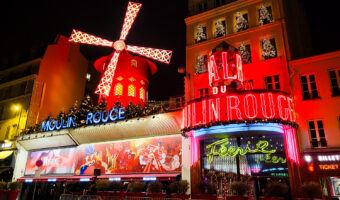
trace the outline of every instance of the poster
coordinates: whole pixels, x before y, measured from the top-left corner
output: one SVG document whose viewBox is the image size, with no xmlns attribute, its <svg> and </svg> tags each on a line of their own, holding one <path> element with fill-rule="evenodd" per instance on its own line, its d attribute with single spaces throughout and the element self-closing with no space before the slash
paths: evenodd
<svg viewBox="0 0 340 200">
<path fill-rule="evenodd" d="M 76 148 L 66 148 L 62 149 L 56 149 L 43 151 L 39 151 L 31 152 L 29 153 L 26 165 L 25 175 L 34 175 L 36 170 L 39 170 L 35 163 L 39 160 L 42 160 L 43 164 L 40 168 L 40 173 L 41 175 L 52 174 L 71 174 L 74 172 L 75 164 L 74 159 L 75 161 L 75 152 Z"/>
<path fill-rule="evenodd" d="M 141 139 L 129 141 L 111 143 L 82 145 L 77 148 L 76 162 L 75 175 L 93 175 L 94 169 L 101 169 L 101 174 L 132 173 L 151 173 L 172 172 L 181 171 L 181 145 L 181 139 L 180 135 L 175 137 L 156 138 L 146 139 Z"/>
</svg>

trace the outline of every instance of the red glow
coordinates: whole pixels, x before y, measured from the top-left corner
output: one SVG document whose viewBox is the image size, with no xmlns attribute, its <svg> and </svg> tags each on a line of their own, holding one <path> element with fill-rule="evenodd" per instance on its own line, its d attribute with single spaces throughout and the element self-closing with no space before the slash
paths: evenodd
<svg viewBox="0 0 340 200">
<path fill-rule="evenodd" d="M 299 165 L 300 163 L 299 149 L 298 148 L 296 134 L 296 129 L 290 126 L 284 125 L 283 126 L 285 143 L 286 154 L 289 159 L 295 163 Z"/>
<path fill-rule="evenodd" d="M 217 67 L 214 55 L 210 56 L 208 65 L 209 77 L 209 83 L 212 87 L 212 83 L 220 80 Z"/>
<path fill-rule="evenodd" d="M 308 171 L 313 172 L 314 172 L 315 169 L 313 163 L 307 165 L 309 166 L 307 167 Z"/>
<path fill-rule="evenodd" d="M 281 93 L 267 93 L 269 92 L 256 93 L 250 92 L 230 95 L 221 95 L 207 99 L 202 99 L 202 101 L 197 101 L 189 102 L 187 106 L 184 109 L 186 119 L 184 124 L 184 128 L 194 127 L 200 124 L 205 124 L 215 121 L 242 120 L 253 119 L 280 119 L 286 121 L 294 121 L 294 119 L 289 117 L 287 119 L 288 112 L 293 116 L 293 110 L 290 106 L 289 101 L 289 97 Z M 286 112 L 287 114 L 283 114 L 282 112 Z"/>
</svg>

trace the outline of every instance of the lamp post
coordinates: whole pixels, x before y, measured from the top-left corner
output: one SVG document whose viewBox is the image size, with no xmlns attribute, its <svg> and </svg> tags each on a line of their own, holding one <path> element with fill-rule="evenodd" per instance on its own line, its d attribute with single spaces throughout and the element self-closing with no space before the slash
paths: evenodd
<svg viewBox="0 0 340 200">
<path fill-rule="evenodd" d="M 19 119 L 18 120 L 17 127 L 15 135 L 16 137 L 18 134 L 18 130 L 20 127 L 20 123 L 22 111 L 22 106 L 19 104 L 15 105 L 11 108 L 15 111 L 13 112 L 16 112 L 20 110 Z"/>
</svg>

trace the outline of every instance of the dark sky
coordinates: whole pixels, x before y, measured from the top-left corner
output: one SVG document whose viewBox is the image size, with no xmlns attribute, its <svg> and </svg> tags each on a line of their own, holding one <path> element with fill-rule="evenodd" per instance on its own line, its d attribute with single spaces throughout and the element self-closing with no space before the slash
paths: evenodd
<svg viewBox="0 0 340 200">
<path fill-rule="evenodd" d="M 88 1 L 71 0 L 45 1 L 24 1 L 2 0 L 0 18 L 1 29 L 0 34 L 0 65 L 1 69 L 35 58 L 41 47 L 50 42 L 59 34 L 69 37 L 73 28 L 110 40 L 115 41 L 119 37 L 127 5 L 128 0 L 110 0 Z M 177 67 L 185 65 L 185 26 L 184 19 L 186 15 L 186 0 L 135 0 L 143 5 L 131 30 L 126 40 L 127 44 L 149 47 L 167 49 L 174 51 L 171 63 L 167 65 L 155 62 L 158 67 L 158 72 L 152 77 L 149 92 L 150 99 L 165 100 L 172 96 L 183 95 L 183 76 L 177 72 Z M 338 25 L 338 9 L 335 3 L 305 0 L 298 0 L 306 11 L 314 53 L 317 54 L 340 49 Z M 82 45 L 81 50 L 86 57 L 93 61 L 112 52 L 110 48 Z"/>
</svg>

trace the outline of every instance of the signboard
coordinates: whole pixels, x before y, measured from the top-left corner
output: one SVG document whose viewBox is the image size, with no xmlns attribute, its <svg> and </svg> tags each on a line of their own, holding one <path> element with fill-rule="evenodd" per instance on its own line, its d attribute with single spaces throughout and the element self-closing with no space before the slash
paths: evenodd
<svg viewBox="0 0 340 200">
<path fill-rule="evenodd" d="M 254 136 L 239 136 L 225 137 L 222 139 L 218 138 L 201 140 L 200 143 L 202 152 L 200 157 L 202 158 L 204 170 L 213 170 L 222 172 L 233 173 L 237 173 L 237 162 L 239 162 L 240 168 L 240 173 L 244 175 L 256 175 L 275 176 L 282 175 L 287 173 L 287 160 L 285 154 L 284 137 L 280 134 L 274 134 L 276 135 Z"/>
<path fill-rule="evenodd" d="M 101 174 L 130 173 L 140 173 L 163 172 L 172 172 L 181 171 L 181 139 L 180 135 L 175 137 L 145 139 L 141 139 L 130 141 L 111 143 L 82 145 L 78 147 L 77 152 L 76 160 L 75 175 L 93 175 L 95 169 L 101 169 Z"/>
<path fill-rule="evenodd" d="M 255 120 L 264 119 L 268 120 L 273 119 L 278 119 L 284 121 L 294 122 L 294 112 L 292 104 L 292 99 L 283 93 L 277 92 L 278 93 L 264 91 L 262 92 L 247 91 L 241 93 L 215 96 L 189 102 L 183 110 L 183 128 L 189 128 L 200 127 L 207 124 L 221 121 L 248 120 Z"/>
<path fill-rule="evenodd" d="M 63 149 L 58 149 L 42 151 L 30 152 L 28 156 L 28 159 L 26 165 L 25 175 L 34 175 L 36 171 L 40 169 L 40 173 L 41 175 L 52 174 L 71 174 L 74 172 L 75 162 L 74 163 L 75 157 L 75 152 L 76 148 L 65 148 Z M 42 160 L 42 164 L 39 168 L 36 164 L 38 160 Z"/>
<path fill-rule="evenodd" d="M 125 107 L 122 107 L 118 109 L 114 108 L 110 110 L 94 112 L 87 113 L 85 121 L 86 121 L 86 125 L 103 123 L 116 121 L 117 120 L 125 119 L 124 115 L 125 113 Z M 41 127 L 41 132 L 51 131 L 75 127 L 76 125 L 75 120 L 76 122 L 76 116 L 71 116 L 66 119 L 62 119 L 58 120 L 55 119 L 47 121 L 43 121 Z"/>
</svg>

